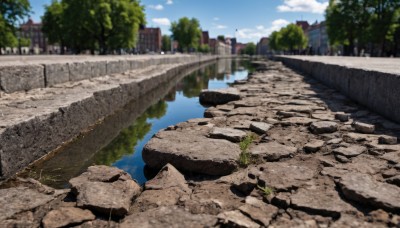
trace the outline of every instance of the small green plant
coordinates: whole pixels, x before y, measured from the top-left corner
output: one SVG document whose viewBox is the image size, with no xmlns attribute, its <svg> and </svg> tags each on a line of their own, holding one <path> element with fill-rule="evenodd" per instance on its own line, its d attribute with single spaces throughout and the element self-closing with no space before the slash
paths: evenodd
<svg viewBox="0 0 400 228">
<path fill-rule="evenodd" d="M 251 144 L 256 137 L 254 134 L 248 134 L 239 144 L 241 151 L 241 153 L 239 159 L 239 164 L 244 167 L 246 167 L 250 164 L 251 158 L 251 156 L 249 152 L 248 153 L 248 149 Z"/>
<path fill-rule="evenodd" d="M 260 187 L 262 186 L 257 185 L 257 188 L 261 190 L 264 194 L 266 197 L 273 193 L 274 191 L 275 190 L 271 188 L 266 186 L 264 187 Z"/>
</svg>

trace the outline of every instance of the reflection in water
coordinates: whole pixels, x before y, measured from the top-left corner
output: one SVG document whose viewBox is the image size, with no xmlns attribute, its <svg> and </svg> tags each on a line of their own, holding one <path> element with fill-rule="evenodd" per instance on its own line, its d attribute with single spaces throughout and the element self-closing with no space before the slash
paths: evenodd
<svg viewBox="0 0 400 228">
<path fill-rule="evenodd" d="M 147 179 L 144 172 L 144 163 L 141 157 L 141 152 L 144 146 L 152 136 L 160 130 L 167 127 L 189 119 L 202 117 L 205 109 L 198 101 L 198 96 L 202 89 L 224 88 L 234 81 L 244 79 L 250 70 L 248 62 L 244 61 L 219 60 L 217 63 L 206 66 L 196 70 L 186 70 L 169 82 L 148 93 L 144 97 L 133 102 L 114 115 L 107 118 L 92 130 L 75 141 L 67 145 L 49 159 L 37 163 L 28 171 L 21 176 L 31 176 L 52 187 L 61 188 L 67 187 L 68 180 L 82 173 L 91 165 L 110 165 L 118 167 L 128 172 L 140 183 L 144 183 Z"/>
</svg>

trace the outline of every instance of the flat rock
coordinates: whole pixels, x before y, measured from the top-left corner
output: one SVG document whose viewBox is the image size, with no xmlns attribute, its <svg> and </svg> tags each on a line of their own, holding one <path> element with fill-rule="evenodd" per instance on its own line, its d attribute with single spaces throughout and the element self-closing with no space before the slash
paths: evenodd
<svg viewBox="0 0 400 228">
<path fill-rule="evenodd" d="M 354 122 L 353 125 L 356 131 L 362 133 L 368 134 L 372 134 L 375 130 L 375 126 L 374 125 L 358 122 Z"/>
<path fill-rule="evenodd" d="M 228 114 L 227 113 L 227 112 L 222 111 L 214 107 L 209 107 L 211 108 L 206 109 L 204 113 L 204 117 L 206 118 L 223 117 Z"/>
<path fill-rule="evenodd" d="M 312 133 L 316 134 L 320 134 L 331 133 L 336 132 L 338 127 L 337 123 L 329 121 L 322 121 L 318 122 L 314 122 L 310 125 L 310 129 Z"/>
<path fill-rule="evenodd" d="M 250 127 L 251 130 L 255 132 L 260 134 L 264 134 L 269 130 L 270 130 L 273 125 L 263 122 L 251 122 Z"/>
<path fill-rule="evenodd" d="M 400 196 L 400 188 L 394 185 L 389 184 L 376 181 L 371 176 L 367 174 L 357 173 L 347 173 L 341 177 L 339 184 L 341 189 L 344 196 L 349 200 L 355 201 L 361 204 L 366 204 L 373 207 L 387 210 L 392 211 L 399 211 L 400 207 L 400 201 L 398 200 Z"/>
<path fill-rule="evenodd" d="M 325 142 L 321 140 L 313 140 L 309 142 L 304 146 L 304 150 L 307 152 L 312 153 L 316 152 L 321 149 L 320 148 L 324 146 Z"/>
<path fill-rule="evenodd" d="M 174 187 L 177 187 L 186 192 L 190 193 L 191 191 L 183 175 L 174 167 L 170 164 L 167 164 L 162 168 L 154 178 L 150 180 L 145 183 L 145 189 L 148 190 L 161 190 Z"/>
<path fill-rule="evenodd" d="M 347 122 L 349 119 L 350 115 L 343 112 L 337 112 L 335 115 L 335 119 L 336 119 L 342 122 Z"/>
<path fill-rule="evenodd" d="M 110 183 L 100 182 L 89 182 L 85 183 L 79 187 L 77 198 L 77 204 L 79 207 L 86 208 L 96 211 L 105 215 L 109 215 L 110 213 L 117 216 L 124 216 L 128 213 L 132 200 L 138 196 L 141 192 L 141 188 L 134 180 L 119 181 L 121 180 Z"/>
<path fill-rule="evenodd" d="M 243 198 L 240 194 L 238 195 L 238 191 L 233 191 L 234 186 L 232 184 L 228 184 L 218 181 L 204 181 L 197 184 L 193 187 L 193 191 L 189 198 L 183 201 L 184 207 L 192 213 L 197 214 L 207 213 L 208 214 L 217 215 L 222 212 L 225 211 L 235 210 L 244 204 L 243 202 Z"/>
<path fill-rule="evenodd" d="M 217 223 L 217 219 L 215 216 L 206 214 L 193 214 L 183 209 L 179 208 L 175 206 L 169 207 L 161 207 L 143 212 L 130 215 L 125 218 L 120 225 L 120 228 L 144 227 L 153 227 L 157 228 L 172 227 L 176 228 L 179 227 L 213 227 Z"/>
<path fill-rule="evenodd" d="M 109 216 L 111 214 L 118 216 L 123 216 L 127 214 L 129 210 L 131 201 L 141 193 L 141 187 L 124 171 L 114 167 L 102 166 L 90 166 L 88 170 L 81 175 L 70 180 L 69 183 L 71 184 L 73 191 L 77 196 L 77 205 L 83 208 L 87 208 Z"/>
<path fill-rule="evenodd" d="M 87 210 L 83 210 L 79 208 L 71 207 L 61 207 L 61 208 L 54 210 L 53 210 L 46 214 L 47 215 L 43 218 L 42 223 L 44 228 L 56 228 L 76 225 L 80 224 L 86 221 L 94 220 L 95 216 L 91 211 Z"/>
<path fill-rule="evenodd" d="M 167 163 L 167 165 L 163 167 L 155 177 L 145 183 L 145 190 L 135 201 L 133 205 L 132 210 L 138 212 L 162 206 L 169 206 L 176 205 L 180 197 L 187 196 L 192 192 L 187 183 L 183 175 L 171 165 Z"/>
<path fill-rule="evenodd" d="M 389 152 L 391 153 L 386 153 L 379 158 L 381 158 L 394 164 L 399 164 L 400 162 L 400 152 Z"/>
<path fill-rule="evenodd" d="M 320 186 L 316 187 L 312 186 L 311 187 L 303 188 L 299 189 L 296 193 L 291 196 L 291 202 L 293 207 L 313 214 L 319 214 L 325 216 L 331 216 L 339 219 L 341 213 L 345 213 L 347 211 L 355 210 L 351 205 L 343 201 L 340 197 L 337 191 L 332 188 L 334 187 L 324 186 Z"/>
<path fill-rule="evenodd" d="M 281 123 L 285 125 L 297 124 L 298 125 L 304 125 L 308 126 L 309 125 L 313 122 L 314 122 L 314 120 L 310 118 L 304 117 L 289 117 L 291 118 L 283 119 Z"/>
<path fill-rule="evenodd" d="M 194 132 L 165 131 L 161 131 L 154 136 L 145 146 L 142 155 L 146 164 L 154 168 L 159 169 L 169 163 L 178 169 L 199 173 L 213 175 L 226 175 L 232 173 L 238 166 L 237 161 L 241 152 L 238 145 L 225 140 L 211 139 L 198 134 Z"/>
<path fill-rule="evenodd" d="M 234 88 L 226 88 L 228 89 L 208 90 L 204 90 L 199 94 L 200 103 L 207 104 L 211 104 L 216 105 L 223 104 L 227 103 L 231 101 L 235 101 L 240 100 L 241 96 L 239 90 L 238 90 Z"/>
<path fill-rule="evenodd" d="M 88 182 L 113 182 L 119 180 L 132 180 L 132 179 L 129 174 L 128 174 L 124 171 L 115 167 L 111 167 L 102 165 L 97 165 L 99 166 L 92 166 L 88 167 L 87 171 L 82 174 L 81 175 L 70 180 L 69 183 L 71 184 L 73 191 L 75 191 L 76 192 L 79 187 L 84 184 Z"/>
<path fill-rule="evenodd" d="M 380 136 L 378 140 L 379 143 L 382 144 L 394 145 L 397 144 L 397 137 L 389 136 Z"/>
<path fill-rule="evenodd" d="M 13 216 L 14 215 L 24 211 L 28 211 L 34 209 L 47 203 L 55 199 L 53 195 L 41 193 L 34 189 L 30 189 L 25 187 L 18 187 L 16 188 L 0 189 L 0 221 L 4 220 Z"/>
<path fill-rule="evenodd" d="M 245 138 L 246 136 L 246 132 L 240 130 L 229 128 L 225 128 L 215 127 L 211 129 L 210 134 L 209 133 L 210 138 L 220 139 L 224 139 L 228 140 L 232 142 L 239 142 Z"/>
<path fill-rule="evenodd" d="M 256 228 L 260 227 L 260 225 L 256 223 L 246 216 L 241 213 L 240 211 L 236 210 L 234 211 L 227 211 L 222 213 L 217 216 L 218 220 L 218 223 L 221 224 L 225 225 L 228 227 L 237 227 L 252 228 Z"/>
<path fill-rule="evenodd" d="M 333 150 L 334 154 L 336 154 L 344 156 L 348 158 L 355 157 L 361 154 L 366 152 L 367 150 L 367 148 L 363 146 L 355 145 L 353 145 L 349 147 L 339 147 Z"/>
<path fill-rule="evenodd" d="M 323 121 L 331 121 L 335 120 L 334 116 L 330 115 L 331 114 L 321 113 L 313 113 L 311 116 L 312 118 L 317 119 Z"/>
<path fill-rule="evenodd" d="M 396 185 L 399 187 L 400 187 L 400 175 L 396 175 L 396 176 L 391 177 L 387 179 L 386 178 L 386 182 L 391 184 Z"/>
<path fill-rule="evenodd" d="M 231 116 L 243 115 L 250 116 L 258 116 L 256 115 L 260 113 L 260 108 L 258 107 L 241 107 L 234 109 L 226 114 L 230 117 Z"/>
<path fill-rule="evenodd" d="M 256 198 L 249 196 L 245 199 L 246 204 L 240 207 L 239 210 L 244 214 L 251 218 L 254 221 L 266 227 L 268 227 L 269 226 L 271 221 L 277 216 L 279 208 L 276 207 L 270 204 L 267 204 L 260 200 Z"/>
<path fill-rule="evenodd" d="M 256 156 L 261 157 L 268 161 L 277 161 L 283 158 L 286 158 L 291 156 L 297 152 L 297 148 L 280 144 L 274 141 L 273 142 L 265 143 L 261 143 L 257 145 L 251 147 L 249 151 L 252 155 Z"/>
<path fill-rule="evenodd" d="M 266 186 L 278 190 L 289 190 L 304 185 L 305 183 L 313 178 L 315 174 L 313 170 L 305 166 L 299 165 L 294 165 L 283 162 L 276 162 L 272 163 L 268 163 L 262 166 L 264 170 L 258 175 L 259 181 L 259 186 Z"/>
</svg>

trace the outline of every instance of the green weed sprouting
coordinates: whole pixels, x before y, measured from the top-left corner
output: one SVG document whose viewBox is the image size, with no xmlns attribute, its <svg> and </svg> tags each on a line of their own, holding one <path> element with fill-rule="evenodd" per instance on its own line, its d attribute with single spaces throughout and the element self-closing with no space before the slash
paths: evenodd
<svg viewBox="0 0 400 228">
<path fill-rule="evenodd" d="M 248 134 L 239 144 L 241 151 L 241 153 L 239 159 L 239 163 L 242 167 L 246 167 L 250 164 L 251 160 L 251 156 L 249 152 L 248 153 L 248 149 L 251 144 L 256 137 L 254 134 Z"/>
<path fill-rule="evenodd" d="M 267 187 L 262 187 L 258 185 L 257 184 L 257 188 L 261 190 L 264 194 L 266 197 L 273 193 L 274 191 L 274 189 L 266 186 Z"/>
</svg>

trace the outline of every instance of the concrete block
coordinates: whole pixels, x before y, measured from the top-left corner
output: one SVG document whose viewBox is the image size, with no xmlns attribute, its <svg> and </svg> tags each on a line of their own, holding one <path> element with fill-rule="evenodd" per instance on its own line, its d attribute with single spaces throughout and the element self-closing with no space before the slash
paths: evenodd
<svg viewBox="0 0 400 228">
<path fill-rule="evenodd" d="M 92 64 L 89 62 L 73 62 L 75 63 L 70 63 L 68 64 L 69 68 L 69 71 L 70 81 L 78 81 L 82 80 L 89 79 L 92 77 Z"/>
<path fill-rule="evenodd" d="M 121 61 L 117 60 L 115 61 L 107 61 L 107 75 L 115 74 L 117 73 L 121 73 L 123 68 L 122 63 Z"/>
<path fill-rule="evenodd" d="M 18 91 L 25 91 L 37 88 L 44 88 L 45 86 L 44 66 L 40 65 L 25 65 L 21 66 L 4 66 L 0 68 L 0 86 L 3 91 L 7 93 L 10 93 Z"/>
<path fill-rule="evenodd" d="M 95 62 L 91 62 L 92 79 L 93 78 L 99 77 L 107 75 L 107 62 L 105 61 L 97 61 Z"/>
<path fill-rule="evenodd" d="M 45 71 L 46 87 L 50 87 L 55 85 L 58 84 L 67 82 L 70 80 L 69 73 L 69 67 L 67 63 L 56 63 L 54 64 L 45 64 L 44 66 Z"/>
</svg>

